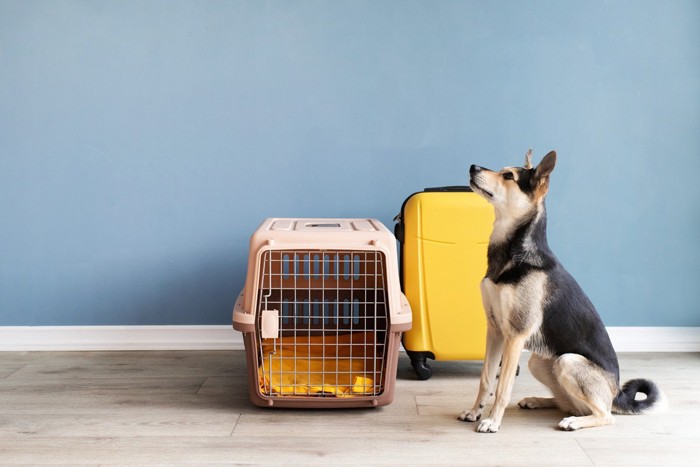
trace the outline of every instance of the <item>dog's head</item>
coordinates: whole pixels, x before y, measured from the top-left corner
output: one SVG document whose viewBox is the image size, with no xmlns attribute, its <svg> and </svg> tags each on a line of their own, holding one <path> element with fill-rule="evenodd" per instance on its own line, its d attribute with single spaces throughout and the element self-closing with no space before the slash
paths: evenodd
<svg viewBox="0 0 700 467">
<path fill-rule="evenodd" d="M 506 167 L 497 172 L 474 165 L 470 166 L 470 185 L 474 191 L 483 197 L 493 205 L 498 214 L 514 218 L 518 218 L 536 208 L 544 199 L 549 187 L 549 177 L 554 168 L 556 161 L 556 154 L 553 150 L 545 156 L 537 167 L 533 167 L 531 160 L 531 151 L 528 151 L 524 167 Z"/>
</svg>

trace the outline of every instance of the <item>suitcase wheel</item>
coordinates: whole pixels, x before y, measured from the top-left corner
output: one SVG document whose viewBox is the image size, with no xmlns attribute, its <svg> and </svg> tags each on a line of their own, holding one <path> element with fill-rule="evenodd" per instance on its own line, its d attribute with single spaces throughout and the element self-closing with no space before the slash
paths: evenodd
<svg viewBox="0 0 700 467">
<path fill-rule="evenodd" d="M 426 380 L 430 379 L 432 375 L 432 371 L 431 367 L 427 364 L 427 355 L 421 352 L 410 352 L 409 355 L 411 360 L 411 364 L 414 369 L 419 380 Z"/>
<path fill-rule="evenodd" d="M 423 358 L 423 362 L 412 362 L 414 370 L 416 371 L 417 376 L 419 380 L 427 380 L 431 378 L 432 374 L 432 369 Z"/>
</svg>

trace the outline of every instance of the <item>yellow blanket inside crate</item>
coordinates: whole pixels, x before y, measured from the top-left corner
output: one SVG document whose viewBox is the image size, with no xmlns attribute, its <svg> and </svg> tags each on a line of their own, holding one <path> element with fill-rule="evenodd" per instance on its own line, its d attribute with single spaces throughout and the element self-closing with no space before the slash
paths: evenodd
<svg viewBox="0 0 700 467">
<path fill-rule="evenodd" d="M 374 332 L 355 332 L 350 334 L 319 336 L 284 336 L 277 339 L 264 339 L 262 347 L 262 362 L 259 368 L 259 383 L 262 394 L 299 395 L 333 395 L 337 397 L 349 397 L 379 393 L 372 378 L 381 371 L 381 361 L 374 359 L 375 337 Z"/>
</svg>

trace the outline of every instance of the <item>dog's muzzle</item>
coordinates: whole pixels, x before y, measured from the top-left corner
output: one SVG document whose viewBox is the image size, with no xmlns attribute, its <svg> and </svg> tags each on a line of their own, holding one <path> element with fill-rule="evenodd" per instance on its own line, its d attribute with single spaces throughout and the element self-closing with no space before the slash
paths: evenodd
<svg viewBox="0 0 700 467">
<path fill-rule="evenodd" d="M 493 194 L 483 188 L 478 184 L 477 179 L 481 171 L 484 170 L 482 167 L 475 165 L 471 165 L 469 170 L 470 178 L 470 185 L 472 188 L 477 190 L 484 194 L 488 198 L 492 198 Z"/>
<path fill-rule="evenodd" d="M 470 167 L 469 172 L 470 178 L 470 182 L 473 183 L 478 175 L 482 170 L 482 167 L 472 164 Z"/>
</svg>

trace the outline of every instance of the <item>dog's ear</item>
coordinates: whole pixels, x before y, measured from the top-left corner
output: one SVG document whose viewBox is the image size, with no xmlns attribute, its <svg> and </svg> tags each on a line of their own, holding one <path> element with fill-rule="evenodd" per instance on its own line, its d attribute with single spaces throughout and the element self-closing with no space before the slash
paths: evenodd
<svg viewBox="0 0 700 467">
<path fill-rule="evenodd" d="M 556 151 L 550 151 L 542 160 L 535 170 L 535 178 L 543 178 L 548 177 L 553 170 L 555 166 L 556 162 Z"/>
<path fill-rule="evenodd" d="M 533 168 L 532 161 L 532 149 L 529 149 L 525 156 L 525 166 L 523 166 L 527 169 L 531 169 Z"/>
<path fill-rule="evenodd" d="M 536 198 L 542 197 L 547 193 L 549 182 L 549 176 L 555 167 L 556 161 L 556 151 L 551 151 L 545 156 L 535 170 L 535 173 L 531 180 L 532 187 L 534 188 L 534 193 Z"/>
</svg>

